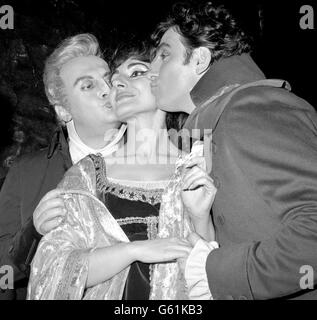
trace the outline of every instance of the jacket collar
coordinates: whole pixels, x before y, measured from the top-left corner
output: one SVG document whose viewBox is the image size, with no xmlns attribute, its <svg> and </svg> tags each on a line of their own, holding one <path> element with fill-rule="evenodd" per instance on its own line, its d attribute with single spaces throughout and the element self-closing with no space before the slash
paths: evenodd
<svg viewBox="0 0 317 320">
<path fill-rule="evenodd" d="M 238 84 L 241 85 L 247 83 L 265 79 L 265 76 L 256 64 L 249 54 L 244 54 L 240 55 L 237 55 L 221 59 L 214 63 L 198 82 L 190 93 L 192 100 L 198 109 L 202 104 L 213 96 L 220 92 L 223 88 Z"/>
<path fill-rule="evenodd" d="M 53 157 L 58 150 L 62 155 L 69 167 L 73 165 L 72 164 L 69 151 L 68 140 L 68 135 L 66 127 L 59 126 L 54 132 L 49 146 L 48 148 L 47 157 L 49 159 Z"/>
</svg>

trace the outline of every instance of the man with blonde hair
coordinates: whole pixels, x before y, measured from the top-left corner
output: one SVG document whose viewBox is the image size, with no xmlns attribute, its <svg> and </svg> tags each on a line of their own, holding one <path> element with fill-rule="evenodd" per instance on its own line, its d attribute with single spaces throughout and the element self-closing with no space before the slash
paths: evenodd
<svg viewBox="0 0 317 320">
<path fill-rule="evenodd" d="M 0 266 L 7 265 L 14 267 L 14 281 L 22 283 L 21 288 L 17 290 L 7 290 L 2 299 L 25 298 L 26 281 L 28 277 L 30 263 L 35 252 L 40 236 L 34 229 L 32 215 L 41 198 L 41 205 L 55 217 L 63 214 L 61 201 L 58 197 L 58 191 L 48 192 L 54 189 L 62 178 L 67 169 L 90 153 L 110 154 L 116 150 L 125 130 L 124 126 L 118 131 L 120 124 L 113 112 L 108 98 L 109 88 L 107 80 L 109 68 L 102 55 L 97 39 L 92 34 L 80 34 L 64 40 L 46 60 L 43 79 L 47 97 L 50 103 L 54 108 L 61 123 L 53 135 L 50 146 L 46 149 L 24 156 L 12 166 L 3 185 L 0 196 Z M 47 222 L 47 228 L 51 229 L 59 223 L 58 217 Z"/>
</svg>

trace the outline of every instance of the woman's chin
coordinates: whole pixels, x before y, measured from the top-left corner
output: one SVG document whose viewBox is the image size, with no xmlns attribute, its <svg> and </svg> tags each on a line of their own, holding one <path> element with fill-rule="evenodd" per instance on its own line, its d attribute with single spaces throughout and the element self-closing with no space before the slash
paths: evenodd
<svg viewBox="0 0 317 320">
<path fill-rule="evenodd" d="M 126 104 L 126 105 L 123 104 L 118 107 L 115 108 L 115 113 L 120 122 L 126 122 L 138 116 L 136 115 L 142 114 L 153 113 L 153 117 L 159 110 L 156 105 L 152 107 L 148 106 L 150 107 L 143 106 L 141 109 L 140 106 L 132 105 L 134 106 L 130 105 Z"/>
<path fill-rule="evenodd" d="M 128 106 L 121 106 L 118 108 L 116 108 L 115 113 L 117 117 L 118 120 L 122 122 L 127 122 L 129 118 L 133 117 L 134 114 L 136 114 L 135 110 Z"/>
</svg>

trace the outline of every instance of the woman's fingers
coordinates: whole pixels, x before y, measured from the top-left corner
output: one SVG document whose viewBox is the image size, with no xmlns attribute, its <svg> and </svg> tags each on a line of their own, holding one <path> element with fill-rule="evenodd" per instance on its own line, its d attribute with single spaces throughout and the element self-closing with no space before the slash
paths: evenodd
<svg viewBox="0 0 317 320">
<path fill-rule="evenodd" d="M 217 190 L 212 181 L 206 177 L 204 176 L 202 177 L 193 177 L 193 181 L 189 183 L 187 191 L 188 190 L 194 190 L 199 187 L 205 187 L 206 191 L 210 193 L 214 192 Z"/>
<path fill-rule="evenodd" d="M 195 166 L 197 166 L 203 170 L 206 170 L 206 164 L 205 157 L 203 156 L 191 156 L 187 162 L 186 163 L 186 168 L 191 168 Z"/>
<path fill-rule="evenodd" d="M 173 260 L 181 258 L 184 258 L 188 256 L 191 250 L 191 247 L 185 246 L 180 246 L 182 247 L 178 247 L 168 248 L 164 254 L 164 260 L 166 261 Z"/>
<path fill-rule="evenodd" d="M 155 239 L 157 240 L 155 241 L 160 241 L 163 246 L 164 247 L 171 248 L 175 248 L 190 247 L 190 244 L 187 239 L 182 239 L 174 237 L 172 238 Z"/>
<path fill-rule="evenodd" d="M 185 257 L 189 254 L 192 248 L 190 244 L 187 240 L 183 239 L 179 239 L 175 238 L 177 239 L 172 239 L 172 243 L 171 244 L 168 248 L 167 251 L 174 256 L 174 259 Z"/>
<path fill-rule="evenodd" d="M 184 175 L 183 180 L 183 188 L 186 184 L 186 183 L 190 177 L 198 173 L 199 172 L 204 172 L 203 170 L 196 166 L 192 168 Z"/>
<path fill-rule="evenodd" d="M 194 188 L 194 182 L 196 181 L 195 186 L 196 188 L 199 184 L 198 183 L 198 180 L 204 183 L 201 185 L 207 185 L 205 186 L 209 187 L 213 186 L 213 181 L 207 173 L 203 170 L 197 167 L 194 168 L 190 170 L 192 171 L 190 172 L 184 177 L 183 186 L 183 190 L 190 190 Z"/>
<path fill-rule="evenodd" d="M 135 242 L 137 251 L 136 252 L 136 259 L 146 263 L 156 263 L 174 261 L 180 258 L 186 258 L 191 250 L 191 246 L 187 239 L 171 238 L 167 238 L 161 239 L 160 238 L 153 240 L 137 241 Z"/>
<path fill-rule="evenodd" d="M 182 258 L 178 258 L 177 261 L 180 265 L 185 265 L 187 260 L 185 256 L 185 259 L 183 256 Z"/>
<path fill-rule="evenodd" d="M 161 248 L 162 256 L 159 260 L 166 262 L 167 261 L 171 261 L 176 259 L 181 258 L 187 257 L 191 250 L 191 246 L 189 242 L 185 239 L 171 238 L 167 238 L 169 239 L 156 239 L 161 242 L 160 244 Z"/>
</svg>

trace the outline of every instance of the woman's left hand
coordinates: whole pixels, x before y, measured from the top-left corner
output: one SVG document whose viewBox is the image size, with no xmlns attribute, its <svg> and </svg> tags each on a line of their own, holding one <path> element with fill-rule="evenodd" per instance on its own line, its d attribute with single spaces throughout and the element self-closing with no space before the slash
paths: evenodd
<svg viewBox="0 0 317 320">
<path fill-rule="evenodd" d="M 184 177 L 183 184 L 183 189 L 181 194 L 184 206 L 193 222 L 198 221 L 207 221 L 210 216 L 210 212 L 217 190 L 217 189 L 214 185 L 213 181 L 206 171 L 206 167 L 205 158 L 202 156 L 195 156 L 187 163 L 186 167 L 188 171 Z"/>
</svg>

